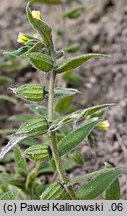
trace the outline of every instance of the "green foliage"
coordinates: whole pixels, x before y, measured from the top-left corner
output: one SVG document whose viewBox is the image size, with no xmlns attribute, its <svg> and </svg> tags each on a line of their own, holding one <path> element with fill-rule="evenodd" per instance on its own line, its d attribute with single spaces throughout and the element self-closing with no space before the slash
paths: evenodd
<svg viewBox="0 0 127 216">
<path fill-rule="evenodd" d="M 84 10 L 85 6 L 80 4 L 81 5 L 79 5 L 72 9 L 64 13 L 63 16 L 65 19 L 67 17 L 71 19 L 76 19 L 80 16 L 82 11 Z"/>
<path fill-rule="evenodd" d="M 53 67 L 53 62 L 51 58 L 41 53 L 33 52 L 29 52 L 31 53 L 27 53 L 26 55 L 30 60 L 34 67 L 45 72 L 49 72 Z"/>
<path fill-rule="evenodd" d="M 107 200 L 119 200 L 120 198 L 120 183 L 118 178 L 116 178 L 109 187 L 105 190 L 104 195 L 104 199 Z M 112 167 L 109 163 L 105 163 L 105 168 L 111 168 Z"/>
<path fill-rule="evenodd" d="M 110 172 L 103 173 L 93 179 L 88 183 L 83 185 L 80 187 L 79 188 L 76 193 L 78 198 L 82 200 L 87 200 L 91 199 L 91 200 L 96 198 L 101 194 L 110 186 L 111 186 L 111 185 L 116 178 L 122 174 L 123 170 L 118 168 L 119 169 L 115 169 L 112 171 L 108 171 Z"/>
<path fill-rule="evenodd" d="M 60 152 L 61 156 L 62 156 L 67 153 L 74 149 L 75 148 L 86 138 L 93 128 L 97 125 L 99 121 L 97 117 L 96 119 L 92 119 L 92 121 L 87 124 L 86 124 L 80 128 L 79 128 L 76 130 L 70 133 L 61 140 L 58 144 L 58 148 Z"/>
<path fill-rule="evenodd" d="M 99 195 L 103 194 L 105 199 L 120 199 L 120 189 L 118 177 L 123 173 L 124 169 L 120 167 L 113 168 L 107 167 L 104 169 L 76 177 L 70 181 L 65 171 L 69 171 L 77 166 L 84 166 L 84 157 L 79 151 L 78 146 L 86 139 L 92 146 L 98 128 L 107 130 L 109 125 L 108 121 L 104 121 L 105 113 L 108 108 L 114 104 L 104 104 L 82 109 L 76 111 L 72 106 L 72 101 L 75 94 L 80 93 L 77 89 L 70 88 L 66 85 L 63 87 L 56 87 L 55 82 L 56 76 L 62 74 L 63 80 L 76 85 L 80 83 L 84 82 L 80 76 L 73 73 L 73 70 L 82 65 L 92 58 L 101 57 L 109 57 L 109 55 L 96 53 L 84 54 L 77 56 L 63 59 L 59 61 L 58 59 L 65 55 L 62 50 L 56 50 L 52 38 L 52 29 L 42 18 L 39 11 L 31 11 L 28 4 L 26 8 L 28 21 L 39 35 L 36 38 L 20 32 L 17 41 L 23 45 L 17 50 L 6 52 L 6 54 L 12 58 L 22 56 L 26 57 L 37 70 L 40 70 L 50 77 L 49 84 L 25 84 L 11 90 L 20 98 L 33 102 L 42 102 L 45 98 L 45 106 L 36 104 L 28 104 L 25 109 L 32 111 L 32 114 L 25 113 L 13 115 L 9 120 L 12 121 L 19 121 L 24 123 L 17 130 L 13 129 L 2 129 L 0 133 L 8 138 L 11 132 L 14 133 L 11 139 L 8 143 L 2 150 L 0 154 L 0 158 L 6 163 L 15 160 L 16 166 L 13 168 L 12 173 L 6 173 L 4 166 L 1 166 L 0 181 L 0 199 L 33 199 L 50 200 L 97 199 Z M 64 17 L 77 18 L 85 7 L 81 5 L 64 14 Z M 63 3 L 58 0 L 47 1 L 39 0 L 32 0 L 32 2 L 39 2 L 52 4 Z M 9 101 L 15 104 L 18 102 L 7 96 L 1 95 L 0 101 Z M 1 85 L 12 81 L 1 75 L 0 80 Z M 3 158 L 6 153 L 11 150 L 15 145 L 14 156 L 12 152 L 7 159 Z M 72 185 L 86 180 L 89 181 L 75 189 Z M 68 52 L 75 52 L 78 47 L 77 44 L 68 48 Z M 23 154 L 17 143 L 25 145 Z M 59 183 L 57 180 L 58 173 L 61 178 Z M 67 0 L 65 3 L 70 4 L 72 0 Z M 53 177 L 49 181 L 49 173 Z M 66 51 L 67 47 L 62 49 Z M 26 160 L 26 157 L 32 161 Z M 48 183 L 44 180 L 48 179 Z M 48 109 L 46 106 L 48 103 Z"/>
<path fill-rule="evenodd" d="M 97 57 L 108 57 L 106 56 L 110 57 L 107 55 L 95 53 L 90 53 L 92 54 L 87 54 L 76 57 L 71 58 L 67 59 L 64 60 L 58 63 L 55 67 L 56 73 L 62 73 L 76 68 L 87 62 L 89 59 Z"/>
<path fill-rule="evenodd" d="M 60 99 L 67 96 L 72 96 L 76 94 L 76 93 L 80 93 L 79 92 L 77 89 L 67 88 L 58 87 L 54 89 L 54 95 L 55 99 Z"/>
<path fill-rule="evenodd" d="M 34 29 L 39 33 L 42 38 L 42 40 L 44 43 L 45 44 L 49 47 L 49 50 L 51 50 L 53 46 L 52 37 L 52 30 L 50 26 L 43 21 L 44 20 L 34 18 L 28 5 L 27 6 L 26 10 L 29 23 L 33 26 L 33 30 Z"/>
<path fill-rule="evenodd" d="M 20 173 L 18 174 L 23 174 L 27 175 L 28 174 L 28 170 L 26 161 L 24 157 L 22 156 L 22 152 L 19 146 L 17 145 L 16 145 L 14 150 L 16 165 L 17 163 L 17 167 L 16 170 Z"/>
</svg>

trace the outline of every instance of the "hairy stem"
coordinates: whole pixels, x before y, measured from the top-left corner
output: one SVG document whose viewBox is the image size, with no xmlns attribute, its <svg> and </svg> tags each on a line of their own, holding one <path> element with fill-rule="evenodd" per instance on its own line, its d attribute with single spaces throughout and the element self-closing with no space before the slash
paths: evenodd
<svg viewBox="0 0 127 216">
<path fill-rule="evenodd" d="M 72 187 L 73 186 L 66 186 L 67 182 L 68 184 L 68 179 L 65 173 L 64 169 L 62 165 L 61 158 L 59 154 L 58 148 L 57 147 L 56 136 L 55 132 L 50 132 L 51 144 L 52 144 L 53 158 L 54 158 L 57 169 L 60 175 L 62 180 L 66 187 L 68 192 L 73 200 L 76 200 L 77 199 L 74 191 Z M 56 75 L 54 71 L 51 72 L 51 73 L 49 89 L 49 93 L 48 110 L 48 118 L 49 122 L 52 122 L 53 118 L 53 99 L 54 95 L 55 79 Z"/>
</svg>

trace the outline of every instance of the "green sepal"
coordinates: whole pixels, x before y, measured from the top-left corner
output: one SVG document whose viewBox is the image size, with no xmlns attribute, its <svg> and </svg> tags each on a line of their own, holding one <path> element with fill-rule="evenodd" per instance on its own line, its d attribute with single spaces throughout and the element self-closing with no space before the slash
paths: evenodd
<svg viewBox="0 0 127 216">
<path fill-rule="evenodd" d="M 43 134 L 46 133 L 47 133 L 48 129 L 49 128 L 48 123 L 46 119 L 42 117 L 37 117 L 29 120 L 20 127 L 15 134 L 18 135 L 34 136 L 38 136 Z"/>
<path fill-rule="evenodd" d="M 38 101 L 42 101 L 45 97 L 46 94 L 45 87 L 40 84 L 25 84 L 17 88 L 12 89 L 12 92 L 13 90 L 15 94 L 24 99 L 29 101 L 33 101 L 37 102 Z"/>
<path fill-rule="evenodd" d="M 50 160 L 52 157 L 52 152 L 50 146 L 46 145 L 34 145 L 26 149 L 23 155 L 29 159 L 35 161 L 45 162 Z"/>
<path fill-rule="evenodd" d="M 40 197 L 41 200 L 69 200 L 71 199 L 69 195 L 62 184 L 57 182 L 55 182 L 49 186 L 42 194 Z"/>
</svg>

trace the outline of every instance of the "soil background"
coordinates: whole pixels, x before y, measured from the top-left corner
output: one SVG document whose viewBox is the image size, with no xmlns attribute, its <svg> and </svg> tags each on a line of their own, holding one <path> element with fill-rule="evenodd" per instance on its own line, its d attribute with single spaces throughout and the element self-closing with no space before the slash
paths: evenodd
<svg viewBox="0 0 127 216">
<path fill-rule="evenodd" d="M 111 107 L 106 116 L 109 121 L 111 126 L 109 131 L 101 134 L 96 143 L 96 147 L 91 150 L 89 146 L 85 144 L 82 148 L 82 152 L 84 153 L 86 162 L 83 168 L 74 170 L 70 177 L 81 174 L 97 170 L 103 166 L 105 161 L 111 162 L 114 166 L 127 166 L 127 0 L 94 0 L 88 1 L 83 0 L 84 3 L 88 4 L 88 9 L 86 9 L 78 20 L 67 20 L 66 37 L 66 41 L 75 42 L 79 42 L 81 48 L 80 53 L 97 52 L 111 54 L 113 58 L 104 58 L 95 60 L 91 60 L 88 64 L 84 65 L 80 70 L 78 68 L 77 72 L 84 76 L 84 84 L 77 87 L 83 94 L 77 96 L 74 102 L 74 106 L 82 108 L 104 103 L 115 102 L 115 106 Z M 18 32 L 32 33 L 31 26 L 28 24 L 25 13 L 25 0 L 1 0 L 0 15 L 0 42 L 1 54 L 4 49 L 12 48 L 16 48 L 19 46 L 16 41 Z M 49 23 L 54 27 L 63 25 L 63 22 L 61 18 L 61 12 L 62 10 L 60 6 L 50 6 L 38 4 L 35 4 L 33 8 L 41 10 L 43 15 L 48 23 Z M 120 178 L 121 186 L 122 199 L 127 199 L 127 179 L 125 174 Z M 3 111 L 3 107 L 0 109 L 1 113 L 8 112 L 8 115 L 13 114 L 17 108 L 11 107 L 10 110 L 7 106 L 5 111 Z M 62 45 L 63 41 L 55 36 L 54 38 L 59 49 Z M 20 82 L 20 76 L 18 82 Z"/>
</svg>

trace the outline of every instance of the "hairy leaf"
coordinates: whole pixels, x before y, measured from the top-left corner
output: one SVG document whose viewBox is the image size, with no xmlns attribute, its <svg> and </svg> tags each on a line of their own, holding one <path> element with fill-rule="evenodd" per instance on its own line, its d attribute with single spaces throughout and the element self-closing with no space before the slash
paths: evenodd
<svg viewBox="0 0 127 216">
<path fill-rule="evenodd" d="M 99 121 L 98 118 L 94 118 L 96 119 L 92 119 L 89 123 L 74 131 L 69 134 L 62 139 L 58 144 L 58 148 L 60 152 L 61 156 L 62 156 L 69 152 L 79 145 L 89 134 L 93 128 L 97 125 Z"/>
<path fill-rule="evenodd" d="M 34 67 L 45 72 L 49 72 L 53 67 L 53 62 L 51 58 L 50 57 L 38 52 L 30 52 L 26 54 L 26 55 L 30 60 Z"/>
<path fill-rule="evenodd" d="M 14 150 L 15 158 L 15 159 L 17 166 L 19 169 L 16 170 L 18 170 L 20 174 L 25 174 L 25 176 L 28 172 L 27 164 L 25 159 L 22 155 L 22 152 L 19 146 L 17 145 L 16 145 Z"/>
<path fill-rule="evenodd" d="M 54 95 L 55 99 L 59 99 L 67 96 L 71 96 L 76 94 L 77 93 L 81 93 L 76 89 L 68 88 L 58 87 L 57 88 L 56 87 L 54 91 L 55 95 L 55 97 Z"/>
<path fill-rule="evenodd" d="M 67 59 L 64 60 L 58 63 L 55 67 L 56 72 L 59 73 L 65 72 L 76 68 L 88 61 L 90 59 L 96 57 L 109 57 L 109 55 L 94 53 L 90 53 L 92 54 L 86 54 L 75 57 L 74 57 Z"/>
<path fill-rule="evenodd" d="M 105 190 L 104 195 L 104 199 L 107 200 L 119 200 L 120 198 L 120 185 L 119 180 L 117 177 L 110 186 Z M 105 168 L 109 168 L 109 169 L 113 166 L 108 163 L 105 163 Z"/>
<path fill-rule="evenodd" d="M 77 196 L 80 200 L 91 200 L 96 198 L 106 190 L 118 176 L 120 176 L 123 171 L 122 169 L 115 169 L 112 171 L 108 171 L 110 172 L 103 173 L 93 179 L 88 183 L 83 185 L 80 187 L 79 188 L 76 192 Z"/>
<path fill-rule="evenodd" d="M 28 5 L 27 5 L 26 9 L 28 20 L 35 30 L 39 33 L 42 38 L 42 39 L 46 45 L 50 46 L 48 47 L 53 47 L 52 36 L 52 30 L 50 26 L 42 20 L 41 19 L 37 19 L 33 17 L 30 9 Z"/>
<path fill-rule="evenodd" d="M 29 47 L 25 46 L 23 46 L 17 50 L 6 52 L 4 52 L 4 54 L 14 56 L 20 56 L 25 54 L 29 49 Z"/>
</svg>

